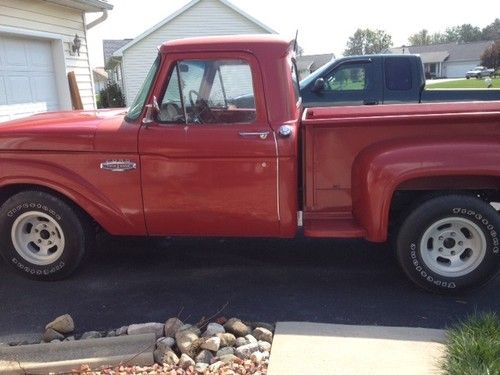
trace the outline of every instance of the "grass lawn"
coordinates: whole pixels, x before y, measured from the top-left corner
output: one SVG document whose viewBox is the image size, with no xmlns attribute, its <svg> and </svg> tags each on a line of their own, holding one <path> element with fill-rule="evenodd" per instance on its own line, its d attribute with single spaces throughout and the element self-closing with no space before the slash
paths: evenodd
<svg viewBox="0 0 500 375">
<path fill-rule="evenodd" d="M 447 334 L 446 352 L 441 367 L 445 375 L 496 375 L 500 374 L 500 319 L 495 313 L 487 313 L 473 316 L 449 330 Z"/>
<path fill-rule="evenodd" d="M 433 84 L 432 80 L 426 81 L 426 88 L 429 89 L 444 89 L 442 88 L 451 89 L 461 89 L 476 88 L 487 89 L 486 84 L 484 79 L 472 78 L 468 80 L 466 79 L 462 79 L 454 81 L 440 82 Z M 493 79 L 492 78 L 493 88 L 500 89 L 500 77 L 498 77 Z"/>
</svg>

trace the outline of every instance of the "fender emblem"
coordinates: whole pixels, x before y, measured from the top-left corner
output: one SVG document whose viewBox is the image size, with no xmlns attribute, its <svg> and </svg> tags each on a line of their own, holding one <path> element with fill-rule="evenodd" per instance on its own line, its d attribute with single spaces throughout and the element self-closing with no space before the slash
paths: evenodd
<svg viewBox="0 0 500 375">
<path fill-rule="evenodd" d="M 136 169 L 137 166 L 136 163 L 129 160 L 108 160 L 106 161 L 101 163 L 100 166 L 101 169 L 114 172 L 123 172 Z"/>
</svg>

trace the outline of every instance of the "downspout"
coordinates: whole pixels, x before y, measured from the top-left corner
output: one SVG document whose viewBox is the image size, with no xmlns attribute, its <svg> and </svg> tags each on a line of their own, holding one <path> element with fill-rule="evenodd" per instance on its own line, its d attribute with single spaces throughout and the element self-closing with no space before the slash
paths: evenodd
<svg viewBox="0 0 500 375">
<path fill-rule="evenodd" d="M 106 9 L 103 9 L 103 12 L 101 16 L 95 20 L 86 25 L 87 30 L 92 28 L 97 25 L 105 21 L 108 17 L 108 13 Z"/>
</svg>

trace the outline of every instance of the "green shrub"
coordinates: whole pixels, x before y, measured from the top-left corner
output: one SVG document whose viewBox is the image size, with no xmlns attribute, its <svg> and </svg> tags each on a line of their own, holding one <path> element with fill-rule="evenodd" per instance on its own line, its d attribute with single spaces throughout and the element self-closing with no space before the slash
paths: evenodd
<svg viewBox="0 0 500 375">
<path fill-rule="evenodd" d="M 108 83 L 104 89 L 100 91 L 97 97 L 97 104 L 98 108 L 120 108 L 126 106 L 125 99 L 118 84 L 116 83 Z"/>
</svg>

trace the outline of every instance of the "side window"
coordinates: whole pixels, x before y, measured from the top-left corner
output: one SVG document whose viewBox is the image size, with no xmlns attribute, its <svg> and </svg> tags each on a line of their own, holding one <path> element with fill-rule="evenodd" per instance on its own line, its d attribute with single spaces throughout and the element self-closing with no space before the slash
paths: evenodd
<svg viewBox="0 0 500 375">
<path fill-rule="evenodd" d="M 388 90 L 399 91 L 403 91 L 412 89 L 412 81 L 411 64 L 408 58 L 389 58 L 391 57 L 385 59 L 385 83 Z"/>
<path fill-rule="evenodd" d="M 161 110 L 157 120 L 166 123 L 175 123 L 198 124 L 212 123 L 217 124 L 250 123 L 256 120 L 256 112 L 251 68 L 248 63 L 242 60 L 185 60 L 177 62 L 176 66 L 171 75 L 161 102 Z"/>
<path fill-rule="evenodd" d="M 364 91 L 367 87 L 367 64 L 347 64 L 339 67 L 325 77 L 325 91 Z"/>
</svg>

